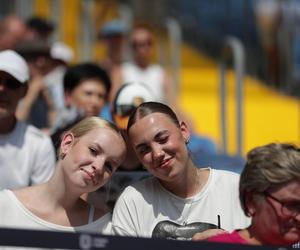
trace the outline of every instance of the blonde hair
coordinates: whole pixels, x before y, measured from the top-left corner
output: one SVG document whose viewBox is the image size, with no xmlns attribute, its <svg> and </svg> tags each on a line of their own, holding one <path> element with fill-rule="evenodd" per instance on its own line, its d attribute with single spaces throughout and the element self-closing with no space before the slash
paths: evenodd
<svg viewBox="0 0 300 250">
<path fill-rule="evenodd" d="M 68 132 L 71 132 L 74 136 L 75 138 L 79 138 L 83 136 L 89 132 L 90 131 L 97 128 L 109 128 L 114 130 L 121 135 L 121 134 L 118 128 L 112 123 L 106 120 L 99 117 L 93 116 L 92 117 L 88 117 L 82 120 L 73 126 Z"/>
<path fill-rule="evenodd" d="M 75 139 L 77 139 L 85 135 L 89 132 L 94 129 L 101 128 L 108 128 L 113 130 L 121 136 L 123 140 L 124 140 L 123 136 L 119 129 L 112 123 L 106 120 L 99 117 L 93 116 L 85 118 L 77 123 L 67 131 L 64 134 L 68 133 L 72 133 Z M 59 158 L 61 158 L 61 154 L 62 154 L 60 147 L 59 149 Z"/>
</svg>

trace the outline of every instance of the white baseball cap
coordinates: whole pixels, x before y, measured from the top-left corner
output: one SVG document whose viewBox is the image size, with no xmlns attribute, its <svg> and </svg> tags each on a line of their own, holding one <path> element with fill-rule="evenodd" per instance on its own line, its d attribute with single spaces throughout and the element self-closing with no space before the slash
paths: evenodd
<svg viewBox="0 0 300 250">
<path fill-rule="evenodd" d="M 116 106 L 125 105 L 136 105 L 135 100 L 136 98 L 140 98 L 143 102 L 154 101 L 155 101 L 155 98 L 153 94 L 149 88 L 145 85 L 142 83 L 135 82 L 131 83 L 127 83 L 122 86 L 116 97 Z"/>
<path fill-rule="evenodd" d="M 5 50 L 1 52 L 0 53 L 0 71 L 3 71 L 7 73 L 23 84 L 29 79 L 29 71 L 28 66 L 24 58 L 14 51 L 12 50 Z"/>
<path fill-rule="evenodd" d="M 117 126 L 121 129 L 126 129 L 128 120 L 130 114 L 134 109 L 135 107 L 139 106 L 142 102 L 156 101 L 155 97 L 151 90 L 145 85 L 139 82 L 129 83 L 123 84 L 117 93 L 115 99 L 113 107 L 113 118 Z"/>
<path fill-rule="evenodd" d="M 74 52 L 73 49 L 64 43 L 62 42 L 56 42 L 54 43 L 53 43 L 50 49 L 50 54 L 53 59 L 61 60 L 62 61 L 66 63 L 68 63 L 72 60 L 74 56 Z"/>
</svg>

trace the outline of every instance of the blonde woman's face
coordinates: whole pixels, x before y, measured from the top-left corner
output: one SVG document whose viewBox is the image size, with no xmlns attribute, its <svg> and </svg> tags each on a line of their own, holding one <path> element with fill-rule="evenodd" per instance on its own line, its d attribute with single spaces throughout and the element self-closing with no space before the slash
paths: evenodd
<svg viewBox="0 0 300 250">
<path fill-rule="evenodd" d="M 116 132 L 112 129 L 108 128 L 98 128 L 91 131 L 85 135 L 75 140 L 71 133 L 63 138 L 65 141 L 66 145 L 62 147 L 66 155 L 63 161 L 64 168 L 72 183 L 79 188 L 85 189 L 85 192 L 94 191 L 105 184 L 111 177 L 114 172 L 122 162 L 125 156 L 126 148 L 123 138 Z"/>
</svg>

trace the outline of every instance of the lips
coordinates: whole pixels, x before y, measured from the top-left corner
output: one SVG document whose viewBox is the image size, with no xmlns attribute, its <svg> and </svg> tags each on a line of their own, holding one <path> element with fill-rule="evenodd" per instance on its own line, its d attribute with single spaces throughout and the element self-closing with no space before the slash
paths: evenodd
<svg viewBox="0 0 300 250">
<path fill-rule="evenodd" d="M 170 167 L 171 159 L 173 158 L 167 158 L 169 159 L 165 159 L 159 164 L 158 168 L 164 169 Z"/>
<path fill-rule="evenodd" d="M 86 172 L 86 174 L 89 178 L 88 179 L 92 181 L 94 185 L 96 184 L 95 175 L 95 173 L 94 172 L 90 172 L 82 168 L 79 169 L 84 172 L 85 174 Z"/>
</svg>

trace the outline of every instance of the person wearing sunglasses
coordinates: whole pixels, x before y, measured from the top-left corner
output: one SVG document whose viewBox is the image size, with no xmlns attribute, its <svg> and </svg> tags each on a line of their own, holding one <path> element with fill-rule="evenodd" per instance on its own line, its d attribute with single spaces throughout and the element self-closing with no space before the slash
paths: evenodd
<svg viewBox="0 0 300 250">
<path fill-rule="evenodd" d="M 145 25 L 136 25 L 133 29 L 130 35 L 129 40 L 130 50 L 132 54 L 133 61 L 124 63 L 122 67 L 122 83 L 131 82 L 139 82 L 144 84 L 152 91 L 155 96 L 156 100 L 167 104 L 177 108 L 176 95 L 173 84 L 171 75 L 169 71 L 165 68 L 158 64 L 153 62 L 153 57 L 155 46 L 155 38 L 153 33 L 149 27 Z"/>
<path fill-rule="evenodd" d="M 246 215 L 252 218 L 250 227 L 236 230 L 231 233 L 222 234 L 209 238 L 208 241 L 260 245 L 291 246 L 300 241 L 300 148 L 292 144 L 278 143 L 274 143 L 255 148 L 248 153 L 246 165 L 241 175 L 239 187 L 240 199 L 242 207 Z"/>
<path fill-rule="evenodd" d="M 14 51 L 10 50 L 0 51 L 0 190 L 4 188 L 18 188 L 45 182 L 49 179 L 52 174 L 54 169 L 55 159 L 54 149 L 51 142 L 50 138 L 34 127 L 18 120 L 16 114 L 16 110 L 19 102 L 25 95 L 28 87 L 27 82 L 29 78 L 29 70 L 24 58 Z"/>
</svg>

